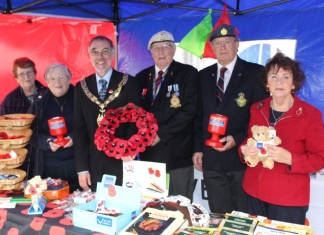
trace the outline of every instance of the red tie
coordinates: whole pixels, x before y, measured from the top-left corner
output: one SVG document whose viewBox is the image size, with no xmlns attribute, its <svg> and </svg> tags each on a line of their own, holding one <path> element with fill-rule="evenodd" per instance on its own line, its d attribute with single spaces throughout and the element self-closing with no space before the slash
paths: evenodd
<svg viewBox="0 0 324 235">
<path fill-rule="evenodd" d="M 217 102 L 218 100 L 217 104 L 217 107 L 219 107 L 224 95 L 224 75 L 227 70 L 227 68 L 226 67 L 222 67 L 220 70 L 220 74 L 217 84 L 217 99 L 218 97 Z"/>
<path fill-rule="evenodd" d="M 158 75 L 156 79 L 155 86 L 156 95 L 158 91 L 158 89 L 162 81 L 162 78 L 164 73 L 161 69 L 158 73 Z"/>
</svg>

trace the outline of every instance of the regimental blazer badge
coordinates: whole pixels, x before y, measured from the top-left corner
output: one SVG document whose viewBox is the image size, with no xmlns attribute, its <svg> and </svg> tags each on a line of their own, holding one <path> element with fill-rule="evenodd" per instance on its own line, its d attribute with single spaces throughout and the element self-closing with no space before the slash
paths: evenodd
<svg viewBox="0 0 324 235">
<path fill-rule="evenodd" d="M 241 92 L 238 94 L 238 98 L 236 100 L 237 104 L 239 107 L 243 107 L 245 106 L 247 101 L 244 96 L 245 96 L 245 94 Z"/>
</svg>

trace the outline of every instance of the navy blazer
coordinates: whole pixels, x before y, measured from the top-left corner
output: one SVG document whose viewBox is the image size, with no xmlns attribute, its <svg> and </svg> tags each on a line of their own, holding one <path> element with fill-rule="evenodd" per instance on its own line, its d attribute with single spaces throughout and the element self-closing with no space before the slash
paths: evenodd
<svg viewBox="0 0 324 235">
<path fill-rule="evenodd" d="M 192 161 L 194 132 L 193 125 L 195 116 L 197 112 L 198 98 L 198 70 L 191 66 L 174 61 L 170 64 L 157 96 L 152 104 L 153 83 L 155 74 L 155 65 L 145 69 L 136 75 L 139 81 L 142 93 L 141 100 L 141 104 L 144 109 L 153 113 L 158 123 L 159 129 L 157 133 L 161 141 L 153 147 L 147 147 L 146 151 L 140 154 L 141 160 L 165 163 L 168 171 L 179 168 L 192 165 Z M 182 107 L 171 107 L 171 102 L 172 96 L 175 92 L 174 85 L 177 85 L 179 89 L 179 99 Z M 167 96 L 170 85 L 172 89 L 169 96 Z"/>
<path fill-rule="evenodd" d="M 194 152 L 203 152 L 203 169 L 211 169 L 217 163 L 227 171 L 232 171 L 243 170 L 247 167 L 239 161 L 238 148 L 247 135 L 247 131 L 250 115 L 250 108 L 252 104 L 269 96 L 259 82 L 259 75 L 263 66 L 245 61 L 238 57 L 232 73 L 230 80 L 219 108 L 217 108 L 217 87 L 216 89 L 218 67 L 217 63 L 204 69 L 199 72 L 199 109 L 197 117 L 195 121 L 195 135 Z M 210 147 L 205 144 L 206 140 L 211 138 L 211 133 L 207 132 L 210 114 L 220 114 L 228 117 L 227 129 L 224 136 L 232 135 L 237 145 L 231 149 L 224 152 L 219 152 Z"/>
</svg>

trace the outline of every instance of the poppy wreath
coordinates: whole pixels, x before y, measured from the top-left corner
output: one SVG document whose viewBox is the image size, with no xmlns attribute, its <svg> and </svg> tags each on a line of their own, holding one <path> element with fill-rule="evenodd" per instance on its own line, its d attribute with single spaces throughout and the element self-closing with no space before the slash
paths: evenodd
<svg viewBox="0 0 324 235">
<path fill-rule="evenodd" d="M 136 107 L 133 103 L 128 103 L 125 107 L 121 107 L 116 109 L 108 109 L 104 117 L 101 121 L 96 131 L 94 138 L 94 142 L 97 147 L 98 151 L 103 151 L 109 157 L 113 157 L 117 159 L 126 156 L 133 156 L 141 152 L 144 152 L 146 147 L 151 145 L 156 135 L 158 128 L 157 121 L 152 113 L 146 111 L 140 107 Z M 132 136 L 127 140 L 120 138 L 116 138 L 114 135 L 116 130 L 120 125 L 122 123 L 126 123 L 128 122 L 135 123 L 137 128 L 138 128 L 138 132 Z"/>
</svg>

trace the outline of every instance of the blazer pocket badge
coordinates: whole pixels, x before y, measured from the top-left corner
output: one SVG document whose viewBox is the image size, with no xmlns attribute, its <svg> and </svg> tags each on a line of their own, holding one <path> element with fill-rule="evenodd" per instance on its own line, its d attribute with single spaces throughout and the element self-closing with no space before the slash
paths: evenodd
<svg viewBox="0 0 324 235">
<path fill-rule="evenodd" d="M 170 100 L 170 105 L 171 103 L 170 107 L 172 108 L 176 108 L 181 107 L 180 99 L 175 95 L 177 94 L 173 94 L 171 99 Z"/>
<path fill-rule="evenodd" d="M 239 107 L 243 107 L 245 106 L 247 101 L 244 96 L 245 96 L 245 94 L 241 92 L 238 94 L 238 98 L 236 100 L 237 104 Z"/>
</svg>

